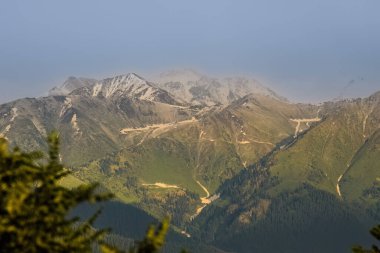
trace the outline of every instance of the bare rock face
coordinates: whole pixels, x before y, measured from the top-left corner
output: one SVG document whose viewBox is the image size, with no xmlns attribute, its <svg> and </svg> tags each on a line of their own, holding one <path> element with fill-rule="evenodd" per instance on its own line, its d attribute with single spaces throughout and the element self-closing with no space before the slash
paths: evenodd
<svg viewBox="0 0 380 253">
<path fill-rule="evenodd" d="M 134 73 L 116 76 L 111 78 L 107 78 L 99 81 L 94 79 L 70 77 L 59 87 L 55 87 L 49 91 L 49 96 L 63 96 L 71 94 L 76 95 L 84 96 L 101 97 L 113 100 L 127 97 L 133 99 L 164 103 L 176 105 L 181 105 L 182 103 L 167 91 L 158 87 L 153 83 L 148 81 Z"/>
</svg>

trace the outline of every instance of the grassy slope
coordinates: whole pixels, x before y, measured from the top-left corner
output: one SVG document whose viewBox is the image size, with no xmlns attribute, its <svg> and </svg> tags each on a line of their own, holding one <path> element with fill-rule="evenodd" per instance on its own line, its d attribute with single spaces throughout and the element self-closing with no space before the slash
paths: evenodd
<svg viewBox="0 0 380 253">
<path fill-rule="evenodd" d="M 347 200 L 356 200 L 362 198 L 364 191 L 368 189 L 373 186 L 379 187 L 380 183 L 380 164 L 379 160 L 380 158 L 380 130 L 378 130 L 370 137 L 358 152 L 354 158 L 350 167 L 346 174 L 345 173 L 344 179 L 342 182 L 342 190 L 343 194 Z M 373 196 L 372 198 L 376 199 L 379 196 Z M 370 196 L 367 197 L 371 198 Z"/>
<path fill-rule="evenodd" d="M 8 113 L 14 108 L 18 108 L 18 114 L 13 123 L 11 129 L 7 135 L 16 144 L 28 150 L 37 149 L 44 145 L 45 134 L 53 129 L 59 129 L 62 138 L 61 153 L 63 161 L 70 166 L 78 166 L 89 163 L 93 160 L 116 154 L 111 170 L 117 170 L 125 167 L 123 163 L 128 162 L 128 171 L 145 183 L 152 183 L 160 181 L 170 184 L 175 184 L 201 195 L 206 194 L 196 181 L 200 181 L 212 194 L 224 180 L 232 177 L 245 166 L 255 162 L 272 149 L 273 145 L 293 133 L 295 125 L 288 120 L 293 117 L 309 117 L 315 108 L 307 106 L 293 105 L 263 96 L 247 96 L 225 109 L 205 114 L 199 117 L 200 121 L 177 129 L 173 128 L 153 138 L 148 137 L 142 144 L 136 147 L 145 137 L 146 133 L 135 133 L 128 135 L 120 135 L 120 129 L 127 127 L 139 127 L 156 123 L 179 121 L 190 118 L 190 110 L 170 106 L 166 104 L 126 99 L 111 101 L 89 95 L 84 90 L 76 94 L 36 99 L 24 99 L 0 106 L 0 112 L 9 115 L 0 121 L 0 130 L 6 129 L 7 123 L 13 116 Z M 103 176 L 98 171 L 88 177 L 107 182 L 109 175 Z M 104 173 L 104 167 L 100 160 L 97 169 Z M 123 152 L 117 153 L 121 148 L 125 148 Z M 74 116 L 76 120 L 75 127 L 73 122 Z M 122 184 L 122 177 L 117 184 Z"/>
<path fill-rule="evenodd" d="M 327 115 L 325 120 L 299 139 L 294 145 L 275 156 L 274 164 L 271 168 L 272 174 L 278 176 L 282 182 L 275 191 L 280 192 L 285 189 L 290 189 L 296 187 L 301 182 L 308 182 L 318 188 L 337 195 L 336 185 L 339 177 L 345 174 L 347 169 L 351 164 L 356 154 L 365 142 L 362 132 L 365 115 L 362 111 L 370 111 L 368 101 L 362 101 L 357 101 L 330 106 L 325 107 Z M 368 126 L 368 130 L 370 134 L 376 130 L 375 123 L 374 126 Z"/>
<path fill-rule="evenodd" d="M 166 212 L 176 215 L 174 220 L 178 225 L 189 219 L 195 212 L 196 208 L 201 206 L 200 199 L 195 194 L 202 197 L 207 195 L 197 182 L 201 182 L 212 195 L 225 180 L 233 177 L 245 166 L 256 162 L 264 155 L 271 151 L 274 145 L 290 135 L 294 135 L 295 123 L 291 122 L 290 118 L 309 118 L 314 117 L 318 108 L 311 106 L 289 104 L 272 100 L 265 97 L 255 97 L 249 96 L 222 110 L 206 113 L 198 117 L 198 121 L 190 122 L 186 124 L 171 125 L 162 129 L 130 132 L 126 136 L 122 136 L 128 146 L 121 151 L 90 163 L 77 170 L 78 175 L 81 179 L 100 182 L 107 188 L 116 194 L 120 200 L 130 203 L 135 203 L 157 217 Z M 159 189 L 142 185 L 152 184 L 158 182 L 175 185 L 182 189 Z M 132 185 L 127 186 L 125 182 L 132 182 Z"/>
<path fill-rule="evenodd" d="M 294 133 L 295 124 L 289 120 L 293 118 L 312 117 L 316 115 L 316 107 L 310 106 L 289 104 L 264 97 L 247 96 L 247 97 L 220 111 L 213 112 L 199 118 L 199 121 L 176 127 L 169 128 L 158 135 L 158 131 L 129 134 L 130 146 L 112 157 L 106 158 L 112 162 L 105 170 L 124 170 L 140 179 L 140 184 L 160 182 L 177 185 L 202 196 L 206 194 L 196 181 L 200 181 L 211 193 L 215 192 L 223 181 L 234 176 L 245 166 L 256 162 L 273 148 L 276 143 Z M 104 171 L 103 161 L 98 161 L 99 167 Z"/>
<path fill-rule="evenodd" d="M 378 130 L 380 119 L 378 98 L 365 99 L 326 105 L 322 113 L 326 116 L 323 122 L 317 124 L 303 135 L 299 136 L 294 144 L 276 152 L 264 162 L 241 173 L 222 186 L 222 197 L 206 209 L 196 220 L 195 230 L 205 227 L 211 228 L 201 233 L 203 239 L 211 241 L 227 250 L 242 252 L 269 252 L 273 251 L 290 252 L 303 252 L 309 247 L 308 252 L 342 252 L 349 249 L 354 243 L 369 243 L 369 237 L 366 232 L 378 215 L 379 199 L 379 130 Z M 349 200 L 363 199 L 363 191 L 372 186 L 377 186 L 377 190 L 371 187 L 372 205 L 367 209 L 366 205 L 352 205 Z M 338 196 L 336 189 L 337 180 L 342 173 L 341 189 L 344 201 Z M 259 168 L 268 168 L 272 177 L 266 178 L 265 173 L 259 173 Z M 321 239 L 316 242 L 315 237 Z M 281 245 L 280 249 L 275 245 Z"/>
<path fill-rule="evenodd" d="M 85 182 L 81 180 L 73 175 L 70 174 L 60 180 L 59 184 L 67 188 L 74 188 L 79 186 L 85 183 Z"/>
</svg>

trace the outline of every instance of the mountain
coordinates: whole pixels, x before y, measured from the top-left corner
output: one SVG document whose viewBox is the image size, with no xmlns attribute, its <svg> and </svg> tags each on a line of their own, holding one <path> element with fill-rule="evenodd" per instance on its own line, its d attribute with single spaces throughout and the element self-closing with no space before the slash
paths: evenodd
<svg viewBox="0 0 380 253">
<path fill-rule="evenodd" d="M 89 93 L 93 96 L 100 96 L 113 99 L 122 98 L 128 97 L 132 99 L 136 99 L 146 101 L 157 102 L 169 104 L 174 105 L 181 105 L 181 102 L 177 101 L 171 94 L 166 91 L 159 88 L 152 83 L 147 81 L 141 77 L 133 73 L 132 74 L 124 75 L 117 76 L 112 78 L 108 78 L 89 87 L 90 91 Z M 80 90 L 76 90 L 77 94 L 80 94 Z"/>
<path fill-rule="evenodd" d="M 152 83 L 147 81 L 141 77 L 134 73 L 132 73 L 125 75 L 121 75 L 99 81 L 94 79 L 70 77 L 59 87 L 55 87 L 49 91 L 49 96 L 57 96 L 61 95 L 63 96 L 68 95 L 74 91 L 74 94 L 83 95 L 102 96 L 106 98 L 126 97 L 149 101 L 165 102 L 172 104 L 180 104 L 180 102 L 176 101 L 172 96 Z"/>
<path fill-rule="evenodd" d="M 266 87 L 265 87 L 256 80 L 239 77 L 231 77 L 219 79 L 200 74 L 192 70 L 175 70 L 167 72 L 161 74 L 157 80 L 158 85 L 172 94 L 186 102 L 195 105 L 206 105 L 208 106 L 221 105 L 225 106 L 243 97 L 248 94 L 257 94 L 264 95 L 281 100 L 286 100 L 279 96 L 273 91 Z"/>
<path fill-rule="evenodd" d="M 173 215 L 173 220 L 177 225 L 182 224 L 196 214 L 195 209 L 204 206 L 200 201 L 213 194 L 217 194 L 216 190 L 227 179 L 231 178 L 248 165 L 257 162 L 260 158 L 268 153 L 285 138 L 293 137 L 297 125 L 292 118 L 316 118 L 318 108 L 312 105 L 292 104 L 276 100 L 266 96 L 248 95 L 225 108 L 220 109 L 201 111 L 190 120 L 185 120 L 167 124 L 158 124 L 140 128 L 128 128 L 121 130 L 129 140 L 129 145 L 115 154 L 93 161 L 76 170 L 76 176 L 82 179 L 97 181 L 106 175 L 106 180 L 113 183 L 105 183 L 112 191 L 117 192 L 124 198 L 135 196 L 140 200 L 140 206 L 158 216 L 168 214 Z M 178 201 L 184 201 L 178 209 L 177 203 L 170 207 L 169 203 Z M 305 125 L 300 131 L 309 127 Z M 154 208 L 151 203 L 155 204 Z"/>
<path fill-rule="evenodd" d="M 202 212 L 196 222 L 194 234 L 201 233 L 201 241 L 206 241 L 227 251 L 231 250 L 239 252 L 277 252 L 303 252 L 307 248 L 307 252 L 344 252 L 349 249 L 350 244 L 371 244 L 371 238 L 365 233 L 372 224 L 379 221 L 380 201 L 379 166 L 379 154 L 380 98 L 378 93 L 368 98 L 342 101 L 335 103 L 326 103 L 319 109 L 323 119 L 318 123 L 294 138 L 287 140 L 262 159 L 223 184 L 218 190 L 220 198 Z M 214 228 L 205 232 L 198 232 L 205 227 Z M 273 245 L 273 240 L 279 242 Z"/>
<path fill-rule="evenodd" d="M 49 90 L 48 94 L 53 96 L 62 95 L 66 95 L 73 91 L 74 90 L 83 87 L 90 86 L 96 83 L 98 81 L 94 79 L 83 78 L 79 78 L 73 77 L 72 76 L 68 78 L 61 86 L 52 88 L 53 89 Z"/>
<path fill-rule="evenodd" d="M 116 151 L 124 145 L 126 140 L 120 134 L 120 130 L 127 127 L 139 127 L 151 124 L 172 122 L 176 120 L 189 119 L 194 112 L 185 107 L 179 106 L 180 102 L 176 100 L 167 92 L 154 86 L 148 82 L 134 74 L 129 74 L 108 79 L 76 89 L 66 95 L 50 96 L 41 98 L 21 99 L 0 106 L 0 134 L 16 144 L 27 150 L 45 147 L 45 138 L 47 133 L 54 129 L 60 130 L 62 137 L 62 160 L 70 165 L 80 164 Z"/>
<path fill-rule="evenodd" d="M 380 150 L 380 91 L 367 98 L 328 102 L 319 105 L 291 103 L 256 81 L 243 78 L 213 78 L 191 71 L 173 71 L 164 74 L 155 82 L 150 82 L 134 73 L 98 80 L 79 78 L 70 78 L 47 97 L 20 99 L 0 106 L 0 135 L 25 150 L 46 149 L 45 138 L 48 132 L 56 128 L 61 134 L 61 159 L 73 173 L 61 183 L 68 187 L 86 182 L 100 182 L 102 186 L 115 194 L 118 201 L 144 211 L 140 216 L 160 218 L 169 215 L 176 233 L 171 243 L 189 246 L 195 252 L 209 251 L 222 252 L 306 252 L 343 252 L 355 243 L 369 243 L 366 231 L 374 223 L 380 221 Z M 104 224 L 114 221 L 105 219 Z"/>
</svg>

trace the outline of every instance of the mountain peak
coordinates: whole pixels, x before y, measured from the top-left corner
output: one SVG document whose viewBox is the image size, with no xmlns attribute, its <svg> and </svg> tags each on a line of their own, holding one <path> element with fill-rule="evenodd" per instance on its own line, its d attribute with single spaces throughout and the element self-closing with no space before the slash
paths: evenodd
<svg viewBox="0 0 380 253">
<path fill-rule="evenodd" d="M 96 84 L 92 87 L 92 96 L 97 96 L 101 94 L 104 98 L 117 99 L 127 97 L 129 98 L 154 102 L 159 102 L 176 105 L 182 104 L 174 98 L 171 94 L 164 90 L 159 88 L 152 83 L 149 82 L 137 74 L 135 73 L 130 73 L 128 74 L 115 76 L 115 77 L 105 79 L 100 82 Z"/>
<path fill-rule="evenodd" d="M 163 88 L 178 98 L 191 104 L 212 106 L 213 105 L 222 105 L 226 106 L 250 93 L 257 94 L 266 95 L 279 100 L 285 100 L 273 91 L 261 84 L 256 80 L 242 77 L 232 77 L 218 78 L 200 74 L 193 70 L 186 69 L 182 70 L 174 70 L 166 72 L 160 75 L 158 82 L 159 87 Z"/>
<path fill-rule="evenodd" d="M 128 73 L 130 74 L 116 76 L 112 78 L 108 78 L 104 80 L 103 81 L 103 95 L 106 97 L 110 97 L 119 94 L 132 93 L 139 92 L 145 89 L 149 89 L 151 86 L 146 80 L 134 73 Z"/>
<path fill-rule="evenodd" d="M 77 89 L 84 87 L 88 87 L 91 86 L 97 82 L 98 81 L 94 79 L 84 78 L 78 78 L 73 76 L 69 76 L 61 86 L 52 88 L 49 92 L 48 94 L 51 95 L 66 95 Z"/>
<path fill-rule="evenodd" d="M 106 78 L 105 80 L 112 80 L 116 82 L 124 82 L 128 83 L 141 82 L 147 82 L 144 78 L 135 73 L 131 72 L 133 73 L 124 74 L 115 76 L 110 78 Z"/>
<path fill-rule="evenodd" d="M 376 98 L 380 99 L 380 91 L 378 91 L 374 93 L 370 96 L 372 98 Z"/>
<path fill-rule="evenodd" d="M 78 78 L 74 76 L 70 76 L 66 79 L 65 83 L 68 82 L 78 80 Z"/>
<path fill-rule="evenodd" d="M 126 75 L 130 77 L 130 78 L 134 78 L 146 81 L 146 79 L 137 74 L 133 72 Z"/>
</svg>

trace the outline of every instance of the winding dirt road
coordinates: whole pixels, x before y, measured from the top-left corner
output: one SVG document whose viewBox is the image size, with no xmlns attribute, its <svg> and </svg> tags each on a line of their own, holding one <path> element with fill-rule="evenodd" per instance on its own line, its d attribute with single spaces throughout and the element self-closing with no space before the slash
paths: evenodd
<svg viewBox="0 0 380 253">
<path fill-rule="evenodd" d="M 192 220 L 200 214 L 204 208 L 215 200 L 219 198 L 219 195 L 216 195 L 210 196 L 210 194 L 206 187 L 203 185 L 197 180 L 196 179 L 197 184 L 201 187 L 206 194 L 206 196 L 200 198 L 202 205 L 201 207 L 197 208 L 197 209 L 194 215 L 192 215 L 190 219 Z M 167 189 L 183 189 L 177 185 L 173 185 L 160 182 L 155 182 L 157 183 L 150 183 L 152 184 L 146 183 L 142 184 L 143 186 L 150 187 L 160 188 Z"/>
<path fill-rule="evenodd" d="M 290 121 L 298 123 L 297 124 L 297 125 L 295 129 L 295 132 L 294 137 L 297 137 L 299 132 L 301 131 L 299 130 L 301 125 L 301 123 L 305 123 L 309 126 L 308 124 L 311 122 L 317 122 L 321 121 L 321 118 L 317 117 L 316 118 L 312 118 L 308 119 L 304 118 L 305 119 L 290 119 Z"/>
<path fill-rule="evenodd" d="M 342 194 L 341 193 L 339 184 L 343 176 L 343 175 L 344 174 L 340 175 L 337 181 L 336 189 L 339 196 L 340 197 L 342 198 Z"/>
<path fill-rule="evenodd" d="M 164 123 L 160 124 L 156 124 L 148 125 L 144 127 L 138 128 L 125 128 L 120 130 L 120 133 L 123 134 L 127 134 L 130 132 L 134 132 L 145 131 L 162 129 L 171 128 L 175 128 L 175 127 L 190 123 L 193 123 L 198 121 L 194 116 L 192 119 L 176 122 Z"/>
<path fill-rule="evenodd" d="M 180 187 L 176 185 L 172 185 L 164 183 L 158 182 L 157 182 L 153 184 L 148 184 L 146 183 L 141 185 L 146 186 L 161 188 L 167 189 L 169 188 L 180 189 Z"/>
</svg>

